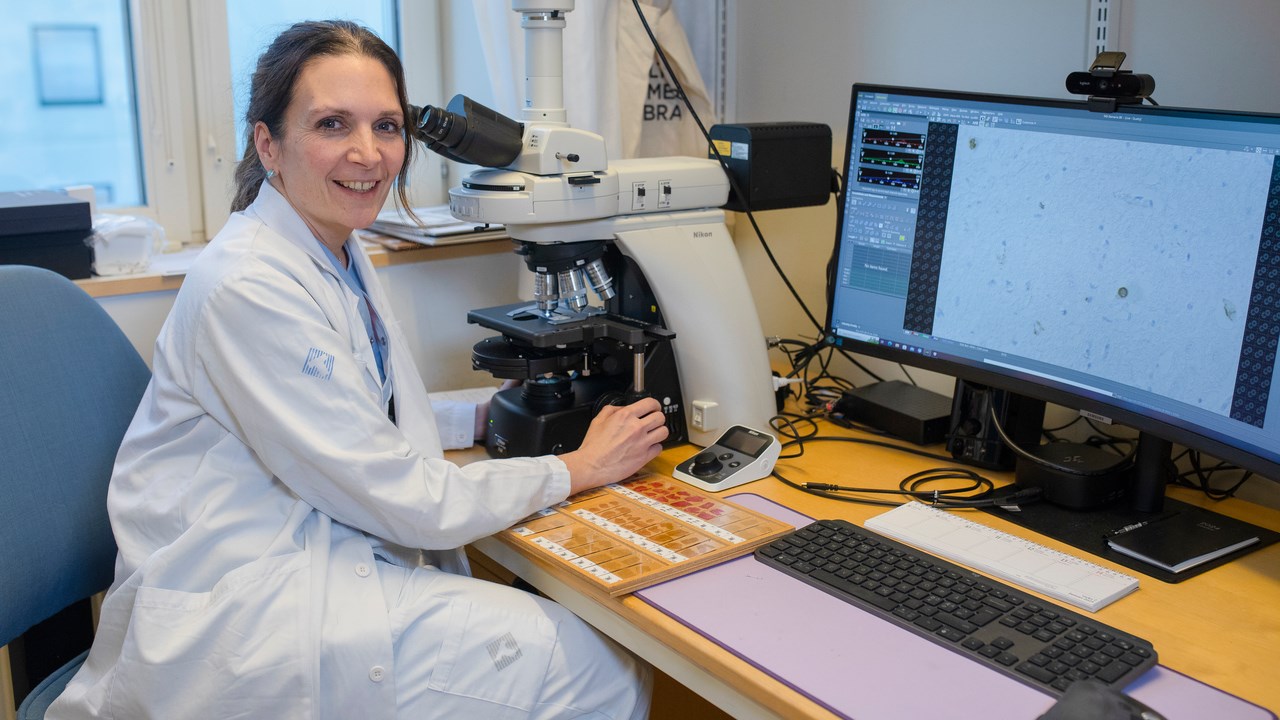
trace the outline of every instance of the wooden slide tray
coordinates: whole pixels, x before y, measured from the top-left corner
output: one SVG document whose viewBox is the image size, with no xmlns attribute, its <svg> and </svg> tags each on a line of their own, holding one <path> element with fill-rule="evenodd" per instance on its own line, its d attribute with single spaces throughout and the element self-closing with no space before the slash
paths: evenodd
<svg viewBox="0 0 1280 720">
<path fill-rule="evenodd" d="M 637 476 L 620 483 L 586 491 L 529 517 L 495 536 L 536 562 L 570 569 L 574 577 L 611 596 L 622 595 L 744 554 L 794 529 L 790 525 L 670 478 L 651 474 Z"/>
</svg>

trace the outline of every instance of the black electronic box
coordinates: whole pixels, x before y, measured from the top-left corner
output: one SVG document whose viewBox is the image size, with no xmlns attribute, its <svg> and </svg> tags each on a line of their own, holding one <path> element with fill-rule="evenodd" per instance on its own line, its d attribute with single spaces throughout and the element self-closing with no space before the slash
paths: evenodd
<svg viewBox="0 0 1280 720">
<path fill-rule="evenodd" d="M 808 206 L 825 205 L 832 193 L 832 139 L 830 127 L 824 124 L 799 122 L 771 122 L 765 123 L 720 124 L 711 127 L 709 134 L 745 199 L 733 188 L 724 209 L 734 211 L 757 211 Z"/>
<path fill-rule="evenodd" d="M 896 380 L 880 382 L 843 392 L 834 409 L 848 420 L 868 425 L 918 445 L 929 445 L 944 441 L 947 432 L 952 402 L 949 398 L 917 386 Z"/>
<path fill-rule="evenodd" d="M 88 240 L 93 230 L 89 203 L 55 191 L 33 190 L 25 191 L 0 192 L 0 264 L 18 264 L 40 267 L 57 272 L 71 279 L 90 278 L 94 253 Z"/>
</svg>

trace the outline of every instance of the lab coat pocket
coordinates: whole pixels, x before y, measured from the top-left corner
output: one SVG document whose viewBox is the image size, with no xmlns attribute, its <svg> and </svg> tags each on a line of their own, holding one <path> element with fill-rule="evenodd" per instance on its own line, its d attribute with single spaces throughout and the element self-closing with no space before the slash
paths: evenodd
<svg viewBox="0 0 1280 720">
<path fill-rule="evenodd" d="M 240 717 L 307 718 L 315 660 L 305 607 L 298 605 L 309 589 L 309 556 L 304 552 L 259 560 L 224 576 L 209 593 L 192 593 L 145 586 L 139 586 L 108 703 L 116 718 L 222 718 Z"/>
<path fill-rule="evenodd" d="M 555 625 L 544 615 L 488 604 L 476 604 L 455 597 L 447 606 L 448 629 L 429 683 L 432 689 L 451 694 L 480 699 L 510 708 L 513 712 L 493 717 L 522 717 L 531 710 L 540 696 L 556 641 Z"/>
</svg>

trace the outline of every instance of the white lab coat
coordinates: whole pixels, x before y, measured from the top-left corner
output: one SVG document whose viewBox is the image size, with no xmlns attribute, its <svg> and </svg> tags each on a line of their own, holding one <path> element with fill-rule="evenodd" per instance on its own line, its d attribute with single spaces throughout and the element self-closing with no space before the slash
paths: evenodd
<svg viewBox="0 0 1280 720">
<path fill-rule="evenodd" d="M 394 718 L 396 710 L 392 624 L 377 567 L 431 565 L 466 573 L 461 546 L 565 498 L 569 488 L 568 469 L 555 457 L 484 461 L 461 468 L 444 461 L 428 398 L 368 258 L 356 241 L 347 246 L 389 331 L 388 382 L 381 382 L 354 295 L 339 279 L 313 236 L 280 194 L 265 182 L 254 205 L 232 217 L 194 265 L 157 340 L 153 377 L 119 452 L 107 500 L 119 552 L 114 583 L 106 596 L 91 656 L 47 715 L 53 719 L 90 718 Z M 414 620 L 445 635 L 451 620 L 443 613 Z M 386 415 L 393 390 L 397 423 Z"/>
</svg>

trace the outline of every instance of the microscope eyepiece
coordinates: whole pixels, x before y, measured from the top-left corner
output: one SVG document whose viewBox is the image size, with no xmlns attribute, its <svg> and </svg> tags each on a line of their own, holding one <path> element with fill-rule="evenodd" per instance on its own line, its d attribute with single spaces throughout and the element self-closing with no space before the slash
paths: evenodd
<svg viewBox="0 0 1280 720">
<path fill-rule="evenodd" d="M 456 95 L 445 109 L 428 105 L 419 109 L 411 105 L 413 134 L 430 149 L 456 161 L 487 167 L 503 167 L 513 162 L 523 149 L 523 125 L 463 96 Z"/>
</svg>

